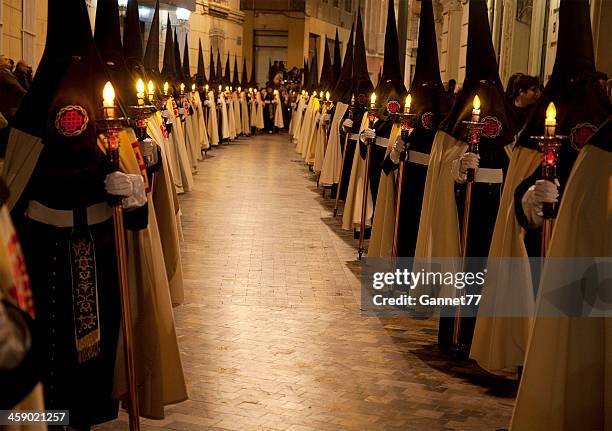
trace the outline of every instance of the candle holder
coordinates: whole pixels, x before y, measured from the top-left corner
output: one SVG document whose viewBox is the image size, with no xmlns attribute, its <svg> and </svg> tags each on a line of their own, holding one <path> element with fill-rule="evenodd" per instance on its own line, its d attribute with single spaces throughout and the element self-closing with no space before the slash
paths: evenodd
<svg viewBox="0 0 612 431">
<path fill-rule="evenodd" d="M 135 133 L 138 140 L 141 145 L 148 137 L 147 129 L 148 125 L 148 119 L 152 114 L 156 112 L 156 107 L 152 105 L 142 105 L 129 106 L 131 117 L 130 124 L 134 130 Z M 149 154 L 149 152 L 142 151 L 146 165 L 147 166 L 152 166 L 155 162 L 155 158 L 153 154 Z"/>
<path fill-rule="evenodd" d="M 468 151 L 469 153 L 478 154 L 479 150 L 480 137 L 484 128 L 484 124 L 477 120 L 479 116 L 473 116 L 473 119 L 470 121 L 461 121 L 466 127 L 468 131 L 467 135 Z M 475 169 L 467 169 L 467 177 L 466 181 L 469 183 L 473 183 L 475 176 Z"/>
</svg>

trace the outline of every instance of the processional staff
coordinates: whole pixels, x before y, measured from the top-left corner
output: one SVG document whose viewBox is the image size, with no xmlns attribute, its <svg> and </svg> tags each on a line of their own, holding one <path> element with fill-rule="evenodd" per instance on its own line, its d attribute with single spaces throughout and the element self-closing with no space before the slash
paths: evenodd
<svg viewBox="0 0 612 431">
<path fill-rule="evenodd" d="M 341 167 L 338 180 L 336 193 L 335 204 L 333 212 L 333 216 L 336 217 L 338 212 L 340 195 L 342 184 L 342 180 L 344 168 L 346 161 L 346 154 L 348 147 L 348 143 L 350 136 L 350 130 L 346 130 L 345 135 L 343 151 L 342 158 Z M 355 100 L 354 95 L 351 98 L 351 102 L 348 111 L 348 119 L 352 120 L 354 115 L 354 110 Z"/>
<path fill-rule="evenodd" d="M 366 214 L 367 198 L 369 186 L 369 174 L 370 162 L 372 147 L 375 143 L 375 138 L 368 138 L 367 143 L 366 142 L 367 148 L 365 164 L 365 177 L 363 181 L 363 190 L 361 214 L 358 255 L 360 261 L 364 251 L 365 230 Z M 370 107 L 368 111 L 368 127 L 372 129 L 377 118 L 376 99 L 376 94 L 372 92 Z"/>
</svg>

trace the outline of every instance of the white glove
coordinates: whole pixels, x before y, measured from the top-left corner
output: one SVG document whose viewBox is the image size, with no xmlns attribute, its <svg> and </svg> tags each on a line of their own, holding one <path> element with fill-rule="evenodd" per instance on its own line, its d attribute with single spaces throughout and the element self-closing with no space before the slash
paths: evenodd
<svg viewBox="0 0 612 431">
<path fill-rule="evenodd" d="M 211 101 L 209 100 L 205 100 L 204 103 L 205 106 L 211 107 L 213 105 Z"/>
<path fill-rule="evenodd" d="M 344 120 L 343 125 L 344 131 L 347 132 L 351 130 L 353 126 L 353 120 L 349 118 L 348 118 Z"/>
<path fill-rule="evenodd" d="M 296 107 L 296 103 L 294 102 L 292 102 L 291 105 L 292 108 L 295 108 Z"/>
<path fill-rule="evenodd" d="M 151 138 L 147 138 L 144 140 L 139 142 L 140 149 L 143 157 L 148 166 L 154 165 L 157 161 L 155 149 L 156 145 Z"/>
<path fill-rule="evenodd" d="M 315 116 L 315 123 L 319 123 L 320 121 L 321 114 L 318 111 Z"/>
<path fill-rule="evenodd" d="M 460 183 L 466 182 L 467 178 L 467 169 L 477 169 L 479 165 L 479 155 L 474 153 L 466 152 L 460 158 L 456 160 L 452 163 L 451 172 L 455 182 Z"/>
<path fill-rule="evenodd" d="M 361 132 L 360 136 L 360 140 L 366 144 L 368 140 L 377 138 L 376 137 L 375 129 L 367 128 Z"/>
<path fill-rule="evenodd" d="M 393 163 L 398 164 L 399 164 L 400 160 L 400 157 L 403 151 L 407 151 L 409 146 L 409 144 L 405 143 L 401 137 L 402 136 L 397 136 L 396 140 L 389 155 L 390 158 Z"/>
<path fill-rule="evenodd" d="M 107 192 L 112 195 L 123 196 L 122 204 L 124 209 L 133 209 L 143 206 L 147 201 L 144 181 L 141 175 L 137 174 L 126 174 L 122 172 L 116 171 L 107 175 L 105 179 L 105 188 Z"/>
<path fill-rule="evenodd" d="M 331 120 L 331 114 L 325 114 L 324 118 L 324 122 L 327 124 L 329 124 Z"/>
<path fill-rule="evenodd" d="M 531 227 L 536 228 L 540 227 L 543 223 L 543 203 L 553 203 L 558 202 L 559 191 L 558 193 L 559 182 L 556 178 L 553 182 L 546 180 L 540 179 L 526 191 L 521 200 L 523 211 Z"/>
</svg>

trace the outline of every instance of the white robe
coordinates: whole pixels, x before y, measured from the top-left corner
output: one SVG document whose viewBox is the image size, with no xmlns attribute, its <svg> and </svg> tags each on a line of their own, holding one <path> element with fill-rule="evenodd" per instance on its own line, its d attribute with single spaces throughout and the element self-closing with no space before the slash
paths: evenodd
<svg viewBox="0 0 612 431">
<path fill-rule="evenodd" d="M 198 149 L 198 160 L 202 160 L 202 150 L 208 150 L 210 147 L 206 125 L 204 117 L 204 108 L 200 96 L 199 92 L 196 91 L 195 93 L 191 93 L 192 99 L 192 104 L 194 108 L 194 116 L 195 120 L 194 122 L 195 126 L 194 131 L 198 139 L 199 144 Z"/>
<path fill-rule="evenodd" d="M 181 181 L 180 188 L 176 191 L 180 193 L 192 191 L 194 183 L 185 142 L 186 142 L 180 118 L 177 114 L 178 113 L 178 109 L 173 98 L 169 98 L 166 103 L 167 108 L 171 119 L 173 121 L 171 132 L 169 136 L 175 156 L 178 161 L 178 165 Z"/>
<path fill-rule="evenodd" d="M 265 126 L 264 122 L 263 103 L 261 99 L 260 92 L 258 92 L 256 98 L 256 125 L 257 129 L 262 130 Z"/>
<path fill-rule="evenodd" d="M 207 120 L 208 132 L 210 139 L 210 146 L 218 146 L 220 141 L 219 137 L 218 122 L 217 113 L 214 95 L 214 91 L 209 91 L 208 96 L 209 105 L 208 110 L 208 118 Z"/>
<path fill-rule="evenodd" d="M 236 127 L 235 112 L 233 106 L 233 97 L 230 93 L 229 99 L 226 102 L 226 106 L 228 119 L 229 137 L 230 141 L 236 139 L 237 135 Z"/>
<path fill-rule="evenodd" d="M 241 135 L 242 133 L 242 125 L 241 114 L 240 103 L 239 99 L 240 97 L 239 93 L 233 93 L 232 98 L 233 106 L 235 121 L 235 125 L 236 135 Z"/>
<path fill-rule="evenodd" d="M 198 166 L 197 161 L 200 156 L 201 152 L 199 148 L 200 146 L 196 120 L 198 119 L 189 113 L 194 107 L 190 100 L 192 96 L 188 95 L 185 95 L 184 117 L 185 121 L 182 123 L 184 127 L 185 139 L 186 148 L 192 173 L 193 174 L 197 173 Z"/>
<path fill-rule="evenodd" d="M 275 94 L 275 101 L 276 105 L 275 107 L 274 122 L 274 126 L 280 129 L 284 128 L 284 122 L 282 112 L 282 107 L 281 100 L 279 94 Z"/>
<path fill-rule="evenodd" d="M 230 130 L 228 112 L 225 98 L 222 93 L 219 97 L 219 101 L 221 105 L 221 109 L 220 110 L 221 114 L 222 134 L 222 139 L 230 139 Z"/>
<path fill-rule="evenodd" d="M 249 115 L 248 105 L 246 99 L 246 93 L 243 91 L 240 95 L 240 99 L 241 119 L 242 133 L 247 136 L 251 135 L 250 134 L 250 130 Z"/>
<path fill-rule="evenodd" d="M 348 107 L 346 103 L 338 102 L 335 109 L 334 118 L 332 119 L 327 147 L 325 152 L 324 159 L 321 170 L 320 183 L 324 186 L 330 186 L 339 182 L 342 166 L 342 148 L 343 142 L 341 142 L 340 131 L 341 124 Z"/>
</svg>

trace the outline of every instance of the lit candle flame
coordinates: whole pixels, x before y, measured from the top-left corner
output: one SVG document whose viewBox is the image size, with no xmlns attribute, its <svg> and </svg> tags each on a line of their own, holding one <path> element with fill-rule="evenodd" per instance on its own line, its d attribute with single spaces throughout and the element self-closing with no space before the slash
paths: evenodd
<svg viewBox="0 0 612 431">
<path fill-rule="evenodd" d="M 405 100 L 405 107 L 408 111 L 410 109 L 411 105 L 412 99 L 410 94 L 408 94 Z"/>
<path fill-rule="evenodd" d="M 473 102 L 473 106 L 474 110 L 479 110 L 481 105 L 481 103 L 478 95 L 477 94 L 474 98 Z"/>
<path fill-rule="evenodd" d="M 330 99 L 330 95 L 329 90 L 327 93 L 326 91 L 325 97 L 326 95 L 326 100 L 329 101 Z"/>
<path fill-rule="evenodd" d="M 142 79 L 138 79 L 136 87 L 139 94 L 144 94 L 145 88 L 145 87 L 144 83 Z"/>
<path fill-rule="evenodd" d="M 181 83 L 180 86 L 180 92 L 183 93 L 184 93 L 185 88 L 185 84 L 183 83 Z"/>
<path fill-rule="evenodd" d="M 322 100 L 323 96 L 323 92 L 322 89 L 319 93 L 319 96 Z"/>
<path fill-rule="evenodd" d="M 546 120 L 547 124 L 550 122 L 552 126 L 556 124 L 556 108 L 553 102 L 550 102 L 547 108 L 546 113 Z"/>
<path fill-rule="evenodd" d="M 205 86 L 206 91 L 208 92 L 209 88 L 209 86 L 207 83 Z"/>
<path fill-rule="evenodd" d="M 196 90 L 196 84 L 192 84 L 192 92 L 195 92 Z"/>
<path fill-rule="evenodd" d="M 168 95 L 169 87 L 169 83 L 166 81 L 164 84 L 163 89 L 164 87 L 164 95 Z"/>
<path fill-rule="evenodd" d="M 228 91 L 229 91 L 229 86 L 226 86 L 225 90 Z"/>
<path fill-rule="evenodd" d="M 219 91 L 222 91 L 222 85 L 219 85 L 219 89 L 218 87 Z"/>
<path fill-rule="evenodd" d="M 110 81 L 108 81 L 105 85 L 103 91 L 103 106 L 106 107 L 114 107 L 115 96 L 115 92 L 113 87 Z"/>
<path fill-rule="evenodd" d="M 376 102 L 376 94 L 374 93 L 372 93 L 370 98 L 371 106 L 375 106 Z"/>
<path fill-rule="evenodd" d="M 152 80 L 151 79 L 148 83 L 148 93 L 151 97 L 154 93 L 154 84 Z"/>
<path fill-rule="evenodd" d="M 240 94 L 242 89 L 240 88 L 242 87 L 237 87 L 239 88 L 237 89 Z"/>
</svg>

